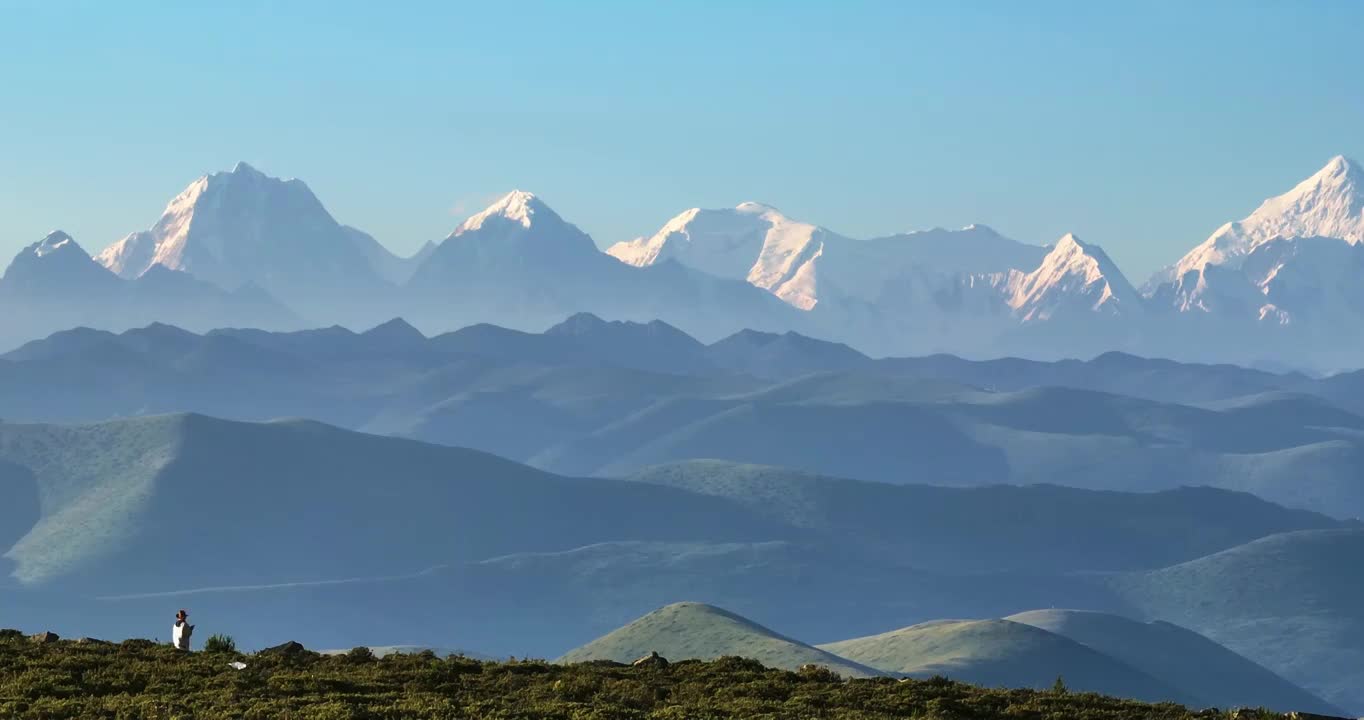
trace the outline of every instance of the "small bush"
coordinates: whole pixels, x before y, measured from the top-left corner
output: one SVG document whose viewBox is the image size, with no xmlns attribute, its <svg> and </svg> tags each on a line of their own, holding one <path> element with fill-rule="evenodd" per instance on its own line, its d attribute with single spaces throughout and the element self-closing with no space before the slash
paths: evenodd
<svg viewBox="0 0 1364 720">
<path fill-rule="evenodd" d="M 824 683 L 837 683 L 842 681 L 842 677 L 836 672 L 825 666 L 814 664 L 807 664 L 800 667 L 797 673 L 803 680 Z"/>
<path fill-rule="evenodd" d="M 234 653 L 237 651 L 234 639 L 230 636 L 221 634 L 214 634 L 207 639 L 204 646 L 204 651 L 212 653 Z"/>
<path fill-rule="evenodd" d="M 360 663 L 366 663 L 375 661 L 376 657 L 371 648 L 364 646 L 357 646 L 346 653 L 347 659 L 353 662 Z"/>
</svg>

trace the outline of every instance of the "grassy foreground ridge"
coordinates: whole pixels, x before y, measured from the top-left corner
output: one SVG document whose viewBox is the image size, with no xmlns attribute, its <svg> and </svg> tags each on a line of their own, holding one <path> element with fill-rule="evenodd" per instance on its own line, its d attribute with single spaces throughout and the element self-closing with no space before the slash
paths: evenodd
<svg viewBox="0 0 1364 720">
<path fill-rule="evenodd" d="M 1173 704 L 1148 704 L 1090 694 L 1054 691 L 984 689 L 939 679 L 902 681 L 886 678 L 843 680 L 825 669 L 773 670 L 755 661 L 729 657 L 709 662 L 683 661 L 664 667 L 630 667 L 606 662 L 566 665 L 537 661 L 482 662 L 461 657 L 439 658 L 430 652 L 377 658 L 364 648 L 331 657 L 288 645 L 251 655 L 222 652 L 183 653 L 142 639 L 113 644 L 96 641 L 36 642 L 14 631 L 0 631 L 0 717 L 156 719 L 191 718 L 291 719 L 526 718 L 817 718 L 1070 719 L 1287 718 L 1268 712 L 1190 711 Z M 247 664 L 241 671 L 228 666 L 236 660 Z"/>
</svg>

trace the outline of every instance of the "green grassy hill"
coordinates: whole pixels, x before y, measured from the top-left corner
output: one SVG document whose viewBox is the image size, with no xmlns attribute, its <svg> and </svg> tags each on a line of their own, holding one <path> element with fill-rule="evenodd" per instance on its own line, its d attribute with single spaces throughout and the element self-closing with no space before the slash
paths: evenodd
<svg viewBox="0 0 1364 720">
<path fill-rule="evenodd" d="M 879 675 L 878 671 L 780 635 L 746 619 L 711 605 L 683 602 L 663 607 L 564 655 L 559 662 L 572 663 L 600 660 L 628 663 L 654 652 L 671 661 L 692 659 L 711 660 L 727 656 L 741 656 L 759 661 L 769 667 L 795 670 L 807 664 L 823 666 L 845 677 L 868 677 Z"/>
<path fill-rule="evenodd" d="M 1192 629 L 1260 663 L 1288 679 L 1353 712 L 1364 712 L 1364 602 L 1364 572 L 1364 529 L 1339 529 L 1283 533 L 1164 569 L 1115 576 L 1107 582 L 1122 599 L 1146 617 L 1164 619 Z"/>
<path fill-rule="evenodd" d="M 721 539 L 765 540 L 785 530 L 727 501 L 668 488 L 614 480 L 563 478 L 479 452 L 351 432 L 311 422 L 235 423 L 191 414 L 114 421 L 88 426 L 0 425 L 0 475 L 5 482 L 37 493 L 40 513 L 1 515 L 0 537 L 19 537 L 6 553 L 18 580 L 32 588 L 60 582 L 113 595 L 227 586 L 326 581 L 419 572 L 434 566 L 516 552 L 566 549 L 617 538 L 665 540 Z"/>
<path fill-rule="evenodd" d="M 1285 711 L 1297 711 L 1339 715 L 1344 712 L 1265 668 L 1194 632 L 1167 622 L 1141 622 L 1113 614 L 1070 610 L 1038 610 L 1013 615 L 1004 619 L 1034 626 L 1076 641 L 1150 675 L 1174 687 L 1181 688 L 1220 707 L 1264 707 Z"/>
<path fill-rule="evenodd" d="M 944 621 L 925 623 L 882 634 L 821 645 L 822 649 L 881 670 L 920 678 L 941 675 L 960 681 L 990 687 L 1051 687 L 1059 675 L 1070 689 L 1132 697 L 1152 701 L 1172 701 L 1198 706 L 1210 705 L 1207 701 L 1072 640 L 1029 625 L 1002 620 Z"/>
</svg>

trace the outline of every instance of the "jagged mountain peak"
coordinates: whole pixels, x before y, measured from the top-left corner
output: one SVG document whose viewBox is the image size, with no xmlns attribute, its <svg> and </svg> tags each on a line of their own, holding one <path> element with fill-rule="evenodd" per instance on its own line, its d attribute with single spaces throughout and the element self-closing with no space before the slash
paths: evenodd
<svg viewBox="0 0 1364 720">
<path fill-rule="evenodd" d="M 33 246 L 32 252 L 39 257 L 42 257 L 69 247 L 79 248 L 70 235 L 60 230 L 54 230 Z M 80 253 L 84 254 L 83 249 Z"/>
<path fill-rule="evenodd" d="M 615 244 L 607 250 L 608 254 L 629 265 L 646 266 L 670 261 L 726 279 L 742 280 L 768 291 L 795 307 L 810 310 L 819 302 L 815 262 L 823 251 L 825 241 L 831 238 L 844 239 L 810 223 L 792 220 L 770 205 L 749 201 L 727 209 L 689 209 L 673 217 L 653 235 Z"/>
<path fill-rule="evenodd" d="M 1006 286 L 1007 302 L 1024 322 L 1047 320 L 1059 312 L 1082 307 L 1094 312 L 1134 312 L 1141 308 L 1140 297 L 1118 268 L 1100 247 L 1082 241 L 1072 233 L 1068 233 L 1052 245 L 1038 268 L 1027 274 L 1015 272 L 1010 275 Z"/>
<path fill-rule="evenodd" d="M 1274 226 L 1285 226 L 1279 229 L 1293 229 L 1291 221 L 1297 217 L 1302 225 L 1324 225 L 1338 227 L 1345 221 L 1351 224 L 1340 235 L 1313 233 L 1328 237 L 1340 237 L 1352 243 L 1364 240 L 1360 225 L 1364 225 L 1364 191 L 1364 172 L 1357 163 L 1341 154 L 1332 159 L 1321 169 L 1286 193 L 1267 200 L 1241 224 L 1264 224 Z M 1281 232 L 1286 237 L 1301 236 Z M 1253 238 L 1262 241 L 1269 238 Z"/>
<path fill-rule="evenodd" d="M 101 298 L 119 284 L 118 278 L 96 263 L 70 235 L 60 230 L 54 230 L 38 241 L 27 246 L 16 255 L 0 279 L 0 292 L 11 293 L 33 297 L 59 298 L 63 301 L 77 302 L 87 291 Z"/>
<path fill-rule="evenodd" d="M 1354 160 L 1344 155 L 1336 155 L 1313 177 L 1332 178 L 1348 178 L 1357 182 L 1364 174 L 1364 169 Z"/>
<path fill-rule="evenodd" d="M 482 211 L 468 218 L 452 233 L 451 238 L 468 232 L 481 229 L 491 221 L 514 222 L 527 229 L 531 228 L 535 218 L 547 216 L 557 219 L 558 217 L 541 199 L 531 192 L 519 190 L 513 190 L 500 198 Z"/>
<path fill-rule="evenodd" d="M 1223 224 L 1207 239 L 1173 265 L 1157 273 L 1145 287 L 1148 294 L 1156 294 L 1163 285 L 1178 283 L 1190 272 L 1200 273 L 1208 265 L 1223 265 L 1237 269 L 1249 253 L 1258 247 L 1279 238 L 1322 237 L 1335 238 L 1351 244 L 1364 243 L 1364 168 L 1344 155 L 1336 155 L 1319 170 L 1283 194 L 1264 200 L 1254 212 L 1242 220 Z M 1185 308 L 1198 306 L 1194 282 L 1190 287 L 1175 293 L 1177 305 Z"/>
<path fill-rule="evenodd" d="M 1084 253 L 1088 250 L 1088 245 L 1081 241 L 1077 236 L 1072 233 L 1066 233 L 1057 241 L 1052 252 L 1065 254 Z"/>
<path fill-rule="evenodd" d="M 287 302 L 331 306 L 337 299 L 348 297 L 356 288 L 372 288 L 383 284 L 376 266 L 392 256 L 370 237 L 339 225 L 302 180 L 277 178 L 264 173 L 245 162 L 238 162 L 232 169 L 199 176 L 167 204 L 159 219 L 149 229 L 128 235 L 103 250 L 95 260 L 123 278 L 137 278 L 157 265 L 184 272 L 229 291 L 251 281 Z"/>
<path fill-rule="evenodd" d="M 249 164 L 245 161 L 238 161 L 229 173 L 236 175 L 241 175 L 261 177 L 266 177 L 265 174 Z"/>
</svg>

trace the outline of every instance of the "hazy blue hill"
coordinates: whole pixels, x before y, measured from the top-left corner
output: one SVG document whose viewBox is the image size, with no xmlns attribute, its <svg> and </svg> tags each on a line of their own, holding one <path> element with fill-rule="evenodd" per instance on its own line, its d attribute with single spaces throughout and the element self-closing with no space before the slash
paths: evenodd
<svg viewBox="0 0 1364 720">
<path fill-rule="evenodd" d="M 788 466 L 826 474 L 881 480 L 934 482 L 940 484 L 967 484 L 1008 481 L 1010 474 L 1005 454 L 979 441 L 958 425 L 943 422 L 936 409 L 915 404 L 891 403 L 848 405 L 756 402 L 740 398 L 708 415 L 674 427 L 670 432 L 654 433 L 643 444 L 620 443 L 621 435 L 640 436 L 632 424 L 654 420 L 644 413 L 633 417 L 631 423 L 614 425 L 593 438 L 595 448 L 617 448 L 612 455 L 600 457 L 593 473 L 621 474 L 643 466 L 694 458 L 705 458 Z M 590 461 L 576 466 L 586 470 Z"/>
<path fill-rule="evenodd" d="M 1345 711 L 1326 702 L 1261 666 L 1197 633 L 1167 622 L 1141 622 L 1113 614 L 1070 610 L 1037 610 L 1010 616 L 1004 619 L 1034 626 L 1071 639 L 1136 668 L 1174 687 L 1182 688 L 1220 707 L 1264 707 L 1284 712 L 1299 711 L 1342 716 Z"/>
<path fill-rule="evenodd" d="M 821 649 L 887 672 L 922 678 L 940 674 L 955 680 L 990 687 L 1051 687 L 1059 675 L 1071 690 L 1097 692 L 1152 701 L 1172 701 L 1195 707 L 1207 706 L 1207 701 L 1084 645 L 1039 628 L 1006 620 L 945 620 L 921 624 L 873 636 L 819 645 Z"/>
<path fill-rule="evenodd" d="M 1000 391 L 1009 391 L 1042 386 L 1060 386 L 1102 391 L 1167 402 L 1207 402 L 1300 385 L 1308 379 L 1299 375 L 1282 375 L 1230 365 L 1211 365 L 1142 357 L 1120 352 L 1108 352 L 1089 360 L 1034 361 L 1017 358 L 970 360 L 950 355 L 935 355 L 913 358 L 890 358 L 876 361 L 877 371 L 904 378 L 932 378 L 947 379 Z"/>
<path fill-rule="evenodd" d="M 511 552 L 568 548 L 605 540 L 767 539 L 784 533 L 782 528 L 722 500 L 639 483 L 558 477 L 479 452 L 354 433 L 306 421 L 250 425 L 183 414 L 75 427 L 0 425 L 0 456 L 10 469 L 27 468 L 42 500 L 42 517 L 5 555 L 17 563 L 17 577 L 32 585 L 62 583 L 116 593 L 391 575 Z M 15 527 L 2 527 L 0 535 L 15 535 Z"/>
<path fill-rule="evenodd" d="M 814 373 L 847 370 L 870 364 L 870 358 L 844 344 L 822 341 L 792 332 L 778 334 L 744 330 L 709 345 L 705 353 L 712 363 L 727 370 L 764 378 L 779 379 L 792 378 Z"/>
<path fill-rule="evenodd" d="M 567 340 L 584 355 L 589 353 L 599 363 L 663 373 L 710 375 L 716 373 L 717 369 L 708 358 L 703 344 L 669 324 L 656 320 L 645 323 L 618 321 L 609 322 L 589 313 L 579 313 L 544 331 L 543 336 Z"/>
<path fill-rule="evenodd" d="M 727 498 L 771 519 L 820 532 L 845 543 L 853 541 L 912 560 L 917 567 L 956 570 L 1107 570 L 1163 567 L 1286 530 L 1339 527 L 1340 523 L 1320 514 L 1286 509 L 1247 494 L 1202 487 L 1147 493 L 1092 491 L 1050 485 L 955 488 L 921 485 L 896 485 L 831 478 L 783 468 L 712 461 L 693 461 L 647 468 L 627 478 Z"/>
<path fill-rule="evenodd" d="M 730 376 L 711 378 L 666 374 L 597 365 L 547 365 L 493 360 L 471 356 L 435 369 L 393 389 L 373 418 L 362 427 L 368 431 L 403 435 L 423 440 L 476 447 L 528 462 L 561 445 L 583 442 L 593 430 L 676 398 L 714 408 L 709 398 L 725 396 L 752 387 L 752 380 Z M 582 474 L 566 463 L 535 463 L 565 474 Z"/>
<path fill-rule="evenodd" d="M 578 313 L 540 333 L 523 332 L 486 324 L 473 325 L 432 338 L 431 345 L 442 352 L 475 355 L 513 362 L 531 362 L 544 365 L 597 366 L 625 368 L 664 374 L 715 375 L 721 371 L 705 356 L 706 346 L 669 324 L 659 321 L 647 322 L 607 321 L 589 313 Z"/>
<path fill-rule="evenodd" d="M 562 656 L 558 661 L 568 663 L 604 660 L 627 663 L 656 652 L 671 661 L 690 659 L 710 660 L 728 656 L 739 656 L 757 660 L 769 667 L 796 670 L 808 664 L 826 667 L 845 677 L 868 677 L 880 675 L 878 671 L 786 637 L 744 618 L 714 606 L 701 603 L 683 602 L 667 605 Z"/>
<path fill-rule="evenodd" d="M 239 339 L 273 352 L 281 352 L 313 360 L 332 359 L 353 355 L 366 346 L 364 335 L 339 326 L 326 327 L 283 333 L 271 332 L 247 328 L 243 329 L 233 328 L 213 330 L 209 335 L 222 335 Z M 380 346 L 368 346 L 373 349 L 378 350 Z"/>
<path fill-rule="evenodd" d="M 1364 608 L 1364 574 L 1356 570 L 1364 565 L 1364 528 L 1286 532 L 1164 569 L 1116 576 L 1108 582 L 1124 601 L 1147 617 L 1164 619 L 1192 629 L 1260 663 L 1292 681 L 1353 712 L 1364 710 Z"/>
<path fill-rule="evenodd" d="M 41 361 L 71 356 L 85 351 L 92 347 L 117 338 L 116 334 L 106 330 L 101 330 L 84 327 L 79 327 L 69 330 L 61 331 L 42 339 L 31 341 L 5 354 L 4 358 L 11 362 Z"/>
<path fill-rule="evenodd" d="M 1052 483 L 1084 488 L 1148 491 L 1194 484 L 1249 491 L 1275 502 L 1344 517 L 1364 516 L 1364 489 L 1356 478 L 1364 462 L 1364 418 L 1336 412 L 1329 427 L 1312 424 L 1322 416 L 1320 402 L 1310 398 L 1280 403 L 1219 411 L 1068 388 L 1037 388 L 1004 394 L 973 391 L 948 392 L 937 386 L 927 396 L 922 381 L 913 381 L 903 401 L 863 402 L 856 394 L 839 400 L 803 400 L 788 387 L 712 400 L 708 406 L 666 402 L 594 432 L 590 437 L 534 459 L 545 467 L 578 473 L 625 474 L 641 467 L 698 458 L 788 466 L 812 472 L 899 483 L 916 482 L 949 485 Z M 892 399 L 900 393 L 891 385 L 886 392 Z M 839 384 L 842 392 L 857 385 Z"/>
</svg>

